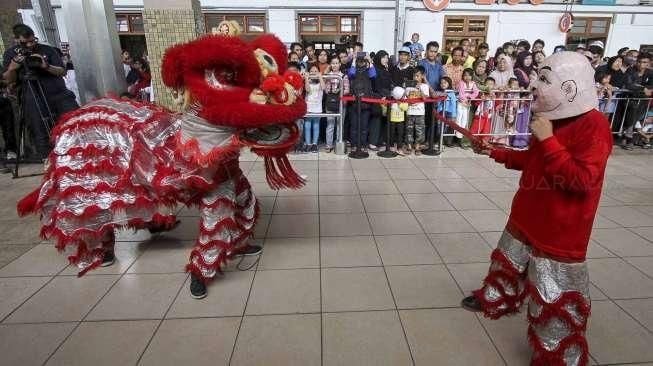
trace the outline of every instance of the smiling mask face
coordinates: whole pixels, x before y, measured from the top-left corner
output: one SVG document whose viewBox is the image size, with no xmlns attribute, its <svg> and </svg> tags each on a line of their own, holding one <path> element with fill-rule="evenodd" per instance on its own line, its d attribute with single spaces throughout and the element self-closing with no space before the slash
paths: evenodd
<svg viewBox="0 0 653 366">
<path fill-rule="evenodd" d="M 532 111 L 539 116 L 552 120 L 567 118 L 582 114 L 596 108 L 598 104 L 594 82 L 594 71 L 589 62 L 583 55 L 573 52 L 566 51 L 551 55 L 544 60 L 538 69 L 538 78 L 529 84 L 533 95 Z"/>
</svg>

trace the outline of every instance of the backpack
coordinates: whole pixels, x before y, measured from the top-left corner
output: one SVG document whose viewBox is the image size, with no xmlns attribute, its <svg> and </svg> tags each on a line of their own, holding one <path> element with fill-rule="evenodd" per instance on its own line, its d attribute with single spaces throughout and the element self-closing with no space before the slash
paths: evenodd
<svg viewBox="0 0 653 366">
<path fill-rule="evenodd" d="M 340 112 L 340 92 L 336 93 L 328 92 L 330 93 L 325 93 L 325 108 L 326 112 L 331 113 L 336 113 Z"/>
</svg>

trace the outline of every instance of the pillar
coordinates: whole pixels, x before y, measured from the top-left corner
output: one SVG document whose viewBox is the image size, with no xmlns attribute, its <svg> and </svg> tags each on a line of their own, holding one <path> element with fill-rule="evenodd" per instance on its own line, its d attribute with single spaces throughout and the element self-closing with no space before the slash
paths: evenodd
<svg viewBox="0 0 653 366">
<path fill-rule="evenodd" d="M 68 36 L 70 51 L 73 60 L 80 97 L 82 104 L 111 93 L 118 95 L 126 91 L 125 73 L 122 66 L 120 45 L 116 27 L 116 21 L 112 0 L 67 0 L 62 2 L 62 8 Z"/>
<path fill-rule="evenodd" d="M 19 0 L 2 0 L 0 3 L 0 55 L 4 54 L 4 51 L 13 45 L 14 39 L 12 28 L 15 24 L 23 22 L 22 21 L 17 10 L 19 7 Z"/>
<path fill-rule="evenodd" d="M 172 96 L 169 89 L 164 86 L 161 76 L 161 63 L 163 55 L 166 49 L 174 44 L 186 42 L 195 39 L 204 33 L 204 22 L 201 11 L 199 0 L 144 0 L 143 18 L 148 54 L 152 76 L 152 86 L 156 103 L 170 108 L 174 108 Z"/>
</svg>

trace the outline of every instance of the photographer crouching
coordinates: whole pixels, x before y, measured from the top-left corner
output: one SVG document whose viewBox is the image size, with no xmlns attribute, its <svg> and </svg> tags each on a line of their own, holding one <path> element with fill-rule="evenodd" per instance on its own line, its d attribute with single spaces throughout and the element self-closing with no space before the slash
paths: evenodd
<svg viewBox="0 0 653 366">
<path fill-rule="evenodd" d="M 7 84 L 16 84 L 16 92 L 22 120 L 21 125 L 27 125 L 32 132 L 37 156 L 40 160 L 46 159 L 51 149 L 50 142 L 50 131 L 60 116 L 79 107 L 72 92 L 67 89 L 63 77 L 66 73 L 66 69 L 59 54 L 55 48 L 38 43 L 33 30 L 29 26 L 22 24 L 17 24 L 13 28 L 16 45 L 5 52 L 3 58 L 3 66 L 6 71 L 1 75 Z"/>
</svg>

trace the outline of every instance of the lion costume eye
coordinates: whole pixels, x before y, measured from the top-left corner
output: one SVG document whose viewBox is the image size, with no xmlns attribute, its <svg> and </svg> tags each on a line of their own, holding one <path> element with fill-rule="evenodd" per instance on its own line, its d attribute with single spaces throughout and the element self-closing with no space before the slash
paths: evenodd
<svg viewBox="0 0 653 366">
<path fill-rule="evenodd" d="M 255 52 L 256 57 L 261 68 L 262 76 L 266 77 L 271 74 L 275 74 L 278 73 L 278 66 L 276 62 L 272 56 L 264 50 L 260 49 L 256 49 Z"/>
</svg>

